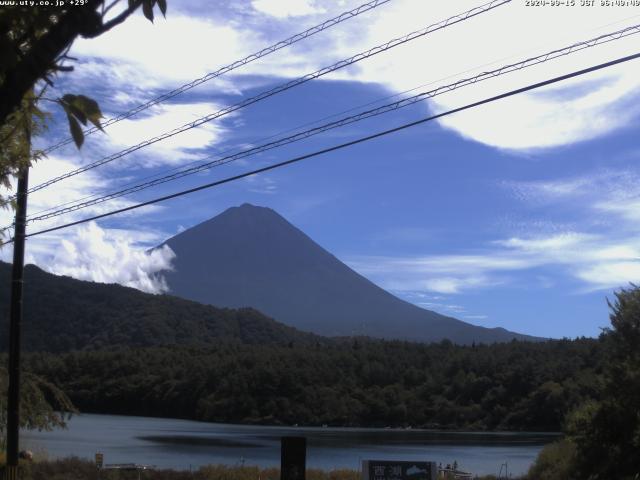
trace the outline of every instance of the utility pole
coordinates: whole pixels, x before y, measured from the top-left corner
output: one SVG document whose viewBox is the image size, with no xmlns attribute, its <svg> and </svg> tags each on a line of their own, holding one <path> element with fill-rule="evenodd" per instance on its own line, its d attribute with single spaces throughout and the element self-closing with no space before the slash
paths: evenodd
<svg viewBox="0 0 640 480">
<path fill-rule="evenodd" d="M 9 356 L 9 378 L 7 416 L 7 449 L 6 480 L 18 480 L 20 408 L 20 367 L 21 331 L 23 296 L 23 280 L 26 222 L 29 158 L 25 158 L 25 165 L 19 173 L 16 200 L 15 229 L 14 234 L 10 313 Z M 27 144 L 27 156 L 30 156 L 31 147 L 30 116 L 25 127 L 25 140 Z"/>
</svg>

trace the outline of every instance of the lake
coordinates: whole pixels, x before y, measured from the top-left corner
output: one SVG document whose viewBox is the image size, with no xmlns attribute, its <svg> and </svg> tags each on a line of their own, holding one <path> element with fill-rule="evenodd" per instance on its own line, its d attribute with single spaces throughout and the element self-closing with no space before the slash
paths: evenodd
<svg viewBox="0 0 640 480">
<path fill-rule="evenodd" d="M 554 433 L 508 433 L 441 432 L 426 430 L 344 428 L 274 427 L 220 424 L 172 419 L 110 415 L 80 414 L 70 420 L 68 429 L 49 432 L 26 431 L 21 434 L 21 447 L 56 458 L 73 455 L 93 460 L 95 452 L 103 452 L 105 463 L 137 463 L 154 465 L 160 468 L 194 469 L 207 464 L 280 466 L 279 438 L 283 436 L 303 436 L 307 438 L 307 467 L 329 470 L 340 468 L 359 469 L 362 459 L 429 460 L 445 464 L 457 461 L 462 469 L 478 474 L 496 474 L 502 464 L 507 463 L 509 472 L 515 475 L 525 473 L 543 446 L 558 437 Z"/>
</svg>

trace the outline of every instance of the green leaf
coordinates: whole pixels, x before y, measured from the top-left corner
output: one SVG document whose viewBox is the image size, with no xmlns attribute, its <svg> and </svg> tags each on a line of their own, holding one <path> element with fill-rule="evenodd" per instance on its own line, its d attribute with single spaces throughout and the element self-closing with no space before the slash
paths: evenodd
<svg viewBox="0 0 640 480">
<path fill-rule="evenodd" d="M 154 17 L 152 4 L 151 0 L 143 0 L 142 7 L 144 16 L 148 19 L 153 23 L 153 21 Z"/>
<path fill-rule="evenodd" d="M 69 108 L 74 117 L 76 117 L 82 124 L 86 126 L 87 118 L 87 117 L 83 111 L 76 106 L 72 104 Z"/>
<path fill-rule="evenodd" d="M 82 95 L 77 95 L 74 104 L 83 110 L 85 114 L 89 117 L 97 115 L 101 117 L 102 115 L 98 103 L 94 100 L 89 97 Z"/>
<path fill-rule="evenodd" d="M 99 129 L 103 131 L 100 120 L 103 116 L 97 102 L 89 97 L 82 95 L 77 95 L 67 94 L 62 97 L 63 105 L 68 114 L 70 113 L 86 126 L 86 120 L 88 120 Z"/>
<path fill-rule="evenodd" d="M 80 121 L 84 125 L 86 125 L 87 117 L 83 110 L 77 105 L 77 96 L 69 94 L 65 94 L 62 99 L 62 104 L 64 108 L 67 115 L 71 115 Z"/>
<path fill-rule="evenodd" d="M 96 117 L 89 117 L 89 121 L 97 128 L 101 131 L 104 132 L 104 130 L 101 124 L 99 118 L 101 117 L 94 118 Z"/>
<path fill-rule="evenodd" d="M 157 0 L 157 3 L 163 16 L 166 17 L 167 5 L 167 4 L 166 0 Z"/>
<path fill-rule="evenodd" d="M 63 106 L 68 105 L 72 105 L 74 102 L 76 98 L 76 95 L 69 94 L 65 94 L 61 99 L 63 104 Z"/>
<path fill-rule="evenodd" d="M 98 104 L 96 101 L 90 98 L 83 95 L 78 95 L 76 98 L 75 105 L 85 114 L 87 119 L 95 126 L 102 131 L 102 127 L 100 123 L 100 120 L 103 116 Z"/>
<path fill-rule="evenodd" d="M 71 134 L 75 144 L 76 144 L 77 148 L 81 148 L 84 141 L 84 134 L 77 119 L 69 113 L 67 113 L 67 116 L 69 123 Z"/>
</svg>

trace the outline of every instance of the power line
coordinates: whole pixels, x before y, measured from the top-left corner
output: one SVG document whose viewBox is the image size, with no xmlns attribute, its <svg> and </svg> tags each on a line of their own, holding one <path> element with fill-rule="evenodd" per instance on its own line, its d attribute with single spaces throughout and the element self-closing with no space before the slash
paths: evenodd
<svg viewBox="0 0 640 480">
<path fill-rule="evenodd" d="M 60 181 L 106 164 L 123 157 L 128 154 L 150 145 L 201 125 L 245 107 L 300 85 L 307 82 L 370 57 L 454 24 L 458 23 L 508 3 L 513 0 L 492 0 L 492 1 L 424 28 L 394 39 L 314 72 L 285 83 L 235 104 L 183 125 L 170 131 L 142 142 L 112 155 L 106 157 L 44 182 L 31 188 L 29 194 L 40 190 Z"/>
<path fill-rule="evenodd" d="M 281 85 L 238 103 L 183 125 L 173 130 L 147 140 L 124 150 L 35 186 L 31 188 L 29 194 L 62 180 L 108 163 L 147 146 L 196 127 L 294 87 L 342 68 L 420 37 L 475 16 L 507 3 L 512 0 L 494 0 L 488 3 L 454 16 L 425 28 L 394 39 L 317 71 Z"/>
<path fill-rule="evenodd" d="M 457 76 L 471 72 L 475 70 L 493 65 L 500 61 L 515 57 L 517 55 L 512 55 L 507 57 L 480 65 L 442 77 L 403 91 L 375 99 L 371 101 L 324 116 L 315 120 L 311 121 L 286 129 L 265 137 L 255 138 L 252 141 L 244 143 L 253 144 L 270 140 L 284 134 L 297 131 L 305 127 L 318 124 L 322 122 L 369 106 L 374 105 L 393 98 L 397 98 L 420 89 Z M 205 160 L 212 157 L 214 155 L 208 155 L 202 158 L 188 162 L 185 164 L 153 174 L 141 177 L 139 179 L 125 183 L 122 187 L 136 186 L 141 181 L 165 176 L 171 172 L 176 172 L 190 166 L 197 165 L 202 165 Z M 92 194 L 73 200 L 49 207 L 27 215 L 27 218 L 34 217 L 70 205 L 109 194 L 107 189 L 103 189 L 101 192 Z M 619 23 L 640 16 L 640 14 L 601 26 L 600 28 Z M 228 148 L 218 153 L 218 155 L 225 155 L 234 151 L 235 147 Z M 4 227 L 2 230 L 10 227 Z"/>
<path fill-rule="evenodd" d="M 343 22 L 391 1 L 392 0 L 373 0 L 349 11 L 343 13 L 322 23 L 249 55 L 217 70 L 174 89 L 137 106 L 106 121 L 102 124 L 103 128 L 133 116 L 151 107 L 174 97 L 204 83 L 228 73 L 238 68 L 298 42 Z M 74 141 L 71 136 L 64 140 L 45 149 L 44 154 L 49 153 Z M 85 137 L 99 130 L 95 126 L 84 131 Z"/>
<path fill-rule="evenodd" d="M 248 157 L 328 131 L 403 108 L 447 92 L 471 85 L 502 75 L 527 68 L 560 57 L 635 34 L 640 33 L 640 24 L 638 24 L 558 49 L 467 78 L 409 97 L 356 114 L 261 145 L 240 151 L 213 161 L 182 169 L 147 182 L 141 183 L 101 196 L 94 196 L 89 199 L 76 200 L 72 206 L 64 207 L 69 203 L 48 209 L 49 213 L 43 213 L 30 218 L 29 222 L 44 220 L 82 209 L 190 175 L 229 163 L 239 159 Z"/>
<path fill-rule="evenodd" d="M 381 137 L 456 113 L 529 91 L 572 78 L 606 68 L 632 60 L 640 58 L 640 52 L 604 63 L 523 87 L 501 94 L 478 101 L 444 112 L 430 116 L 390 129 L 373 134 L 297 157 L 220 180 L 150 200 L 145 202 L 58 226 L 27 234 L 26 237 L 31 237 L 51 232 L 129 211 L 217 186 L 295 163 Z M 14 242 L 11 238 L 7 243 Z"/>
<path fill-rule="evenodd" d="M 467 70 L 446 76 L 412 88 L 408 90 L 389 95 L 337 112 L 322 117 L 278 132 L 271 135 L 250 141 L 245 143 L 249 145 L 270 140 L 284 134 L 297 131 L 305 127 L 318 124 L 322 122 L 359 109 L 380 103 L 386 100 L 399 97 L 444 80 L 475 70 L 480 67 L 474 67 Z M 204 165 L 204 161 L 214 155 L 207 155 L 199 159 L 188 162 L 186 164 L 169 169 L 153 174 L 141 177 L 139 179 L 125 183 L 122 187 L 137 186 L 140 181 L 166 176 L 171 172 L 176 172 L 195 165 Z M 27 219 L 39 216 L 44 213 L 59 209 L 63 207 L 110 194 L 107 189 L 103 189 L 101 193 L 95 193 L 73 200 L 49 207 L 27 215 Z M 225 155 L 235 151 L 236 146 L 226 149 L 218 153 L 218 155 Z M 481 66 L 491 65 L 497 62 L 493 62 L 481 65 Z M 12 227 L 13 225 L 0 229 L 1 230 Z"/>
</svg>

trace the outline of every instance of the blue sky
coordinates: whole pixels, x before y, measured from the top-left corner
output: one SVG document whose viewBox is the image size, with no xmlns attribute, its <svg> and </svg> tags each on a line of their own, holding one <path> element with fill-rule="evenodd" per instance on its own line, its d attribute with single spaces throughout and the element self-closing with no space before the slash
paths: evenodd
<svg viewBox="0 0 640 480">
<path fill-rule="evenodd" d="M 247 202 L 275 209 L 344 262 L 379 285 L 416 304 L 481 326 L 500 326 L 524 333 L 553 337 L 595 336 L 608 322 L 606 300 L 617 287 L 640 281 L 640 182 L 638 134 L 640 60 L 477 109 L 288 167 L 106 220 L 29 239 L 26 259 L 52 272 L 103 282 L 117 282 L 158 293 L 164 286 L 153 273 L 171 265 L 172 251 L 144 254 L 149 247 L 232 206 Z M 530 8 L 515 0 L 509 4 L 237 112 L 32 195 L 29 213 L 98 192 L 113 190 L 126 183 L 225 151 L 259 144 L 261 139 L 352 109 L 418 88 L 425 90 L 640 22 L 640 9 L 629 7 Z M 71 92 L 94 96 L 109 117 L 360 4 L 356 1 L 245 0 L 216 3 L 215 11 L 198 2 L 170 1 L 167 17 L 150 24 L 139 14 L 100 39 L 76 42 L 71 53 L 79 59 L 74 72 L 60 76 L 50 96 Z M 468 1 L 393 0 L 386 5 L 193 90 L 89 138 L 80 152 L 71 147 L 59 149 L 32 169 L 32 185 L 98 159 L 279 84 L 480 4 Z M 402 110 L 124 198 L 29 227 L 31 231 L 132 204 L 382 130 L 520 86 L 639 51 L 640 35 L 633 36 L 442 96 Z M 51 107 L 55 122 L 37 144 L 45 147 L 67 135 L 63 117 Z"/>
</svg>

